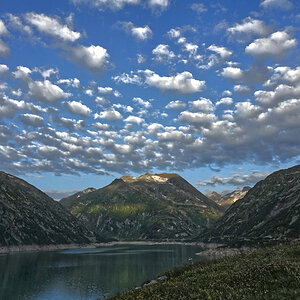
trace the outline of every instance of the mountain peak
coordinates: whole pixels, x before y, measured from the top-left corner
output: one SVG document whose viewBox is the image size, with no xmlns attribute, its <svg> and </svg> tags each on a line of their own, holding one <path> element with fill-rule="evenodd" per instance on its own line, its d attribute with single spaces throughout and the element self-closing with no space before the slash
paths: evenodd
<svg viewBox="0 0 300 300">
<path fill-rule="evenodd" d="M 140 177 L 127 176 L 123 176 L 119 179 L 122 179 L 124 182 L 131 183 L 139 181 L 153 182 L 160 183 L 164 183 L 168 181 L 170 179 L 174 177 L 181 177 L 177 174 L 173 173 L 169 173 L 153 174 L 147 172 L 147 173 L 144 174 L 139 176 Z"/>
</svg>

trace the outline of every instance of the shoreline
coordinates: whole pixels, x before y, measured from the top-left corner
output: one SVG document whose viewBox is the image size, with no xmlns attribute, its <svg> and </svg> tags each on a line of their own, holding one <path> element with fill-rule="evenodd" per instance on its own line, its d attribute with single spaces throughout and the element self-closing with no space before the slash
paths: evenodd
<svg viewBox="0 0 300 300">
<path fill-rule="evenodd" d="M 79 249 L 92 249 L 100 247 L 108 247 L 118 245 L 178 245 L 193 245 L 201 247 L 203 250 L 216 249 L 224 244 L 210 243 L 195 242 L 171 241 L 114 241 L 112 242 L 105 242 L 86 244 L 69 244 L 47 245 L 24 245 L 4 246 L 0 246 L 0 254 L 26 253 L 31 252 L 44 252 L 60 250 Z"/>
</svg>

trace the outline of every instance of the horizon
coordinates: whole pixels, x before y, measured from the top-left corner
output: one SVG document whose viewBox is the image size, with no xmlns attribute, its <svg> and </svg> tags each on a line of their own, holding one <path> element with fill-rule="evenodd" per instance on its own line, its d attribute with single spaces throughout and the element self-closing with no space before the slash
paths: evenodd
<svg viewBox="0 0 300 300">
<path fill-rule="evenodd" d="M 300 163 L 300 140 L 297 135 L 300 128 L 300 54 L 299 47 L 300 3 L 294 0 L 284 0 L 228 1 L 128 0 L 104 1 L 78 0 L 45 2 L 34 0 L 29 3 L 12 0 L 1 5 L 0 14 L 0 170 L 21 178 L 47 193 L 64 195 L 90 187 L 99 188 L 122 176 L 138 176 L 145 173 L 177 173 L 206 195 L 210 191 L 222 192 L 253 185 L 278 169 L 285 169 Z"/>
</svg>

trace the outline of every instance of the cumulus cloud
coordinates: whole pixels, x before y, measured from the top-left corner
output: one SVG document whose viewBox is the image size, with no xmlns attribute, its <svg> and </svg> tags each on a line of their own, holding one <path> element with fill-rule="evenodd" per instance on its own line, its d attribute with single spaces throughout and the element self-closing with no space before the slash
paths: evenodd
<svg viewBox="0 0 300 300">
<path fill-rule="evenodd" d="M 152 31 L 148 25 L 147 25 L 143 27 L 137 27 L 131 22 L 121 22 L 122 26 L 125 30 L 125 31 L 129 33 L 134 37 L 139 40 L 144 41 L 152 37 Z"/>
<path fill-rule="evenodd" d="M 168 63 L 176 57 L 176 56 L 173 51 L 170 51 L 169 49 L 169 45 L 161 44 L 159 44 L 156 48 L 152 50 L 152 54 L 154 55 L 154 60 L 160 63 Z"/>
<path fill-rule="evenodd" d="M 150 70 L 144 70 L 145 79 L 145 83 L 150 86 L 155 87 L 163 91 L 169 91 L 180 94 L 188 94 L 192 93 L 201 92 L 205 87 L 205 81 L 201 81 L 193 78 L 193 75 L 189 72 L 186 71 L 169 77 L 167 76 L 161 76 Z"/>
<path fill-rule="evenodd" d="M 68 109 L 70 113 L 75 114 L 82 115 L 80 116 L 88 117 L 90 115 L 91 111 L 91 109 L 85 105 L 80 102 L 74 101 L 70 101 L 65 103 L 66 108 Z"/>
<path fill-rule="evenodd" d="M 129 123 L 135 123 L 139 125 L 143 123 L 144 121 L 144 119 L 136 116 L 128 116 L 124 121 L 124 122 Z"/>
<path fill-rule="evenodd" d="M 100 115 L 96 114 L 95 115 L 94 117 L 97 118 L 99 117 L 100 118 L 108 120 L 113 122 L 114 121 L 120 120 L 122 119 L 122 115 L 119 112 L 112 108 L 111 108 L 104 111 L 100 112 Z"/>
<path fill-rule="evenodd" d="M 196 112 L 196 113 L 188 111 L 185 111 L 180 113 L 179 119 L 181 122 L 185 122 L 187 123 L 201 125 L 206 126 L 210 124 L 218 118 L 213 114 L 211 113 Z"/>
<path fill-rule="evenodd" d="M 169 4 L 169 0 L 148 0 L 148 2 L 149 6 L 155 9 L 156 8 L 163 9 L 167 8 Z"/>
<path fill-rule="evenodd" d="M 139 97 L 134 97 L 132 100 L 138 104 L 140 106 L 145 107 L 143 108 L 148 109 L 152 106 L 150 102 Z"/>
<path fill-rule="evenodd" d="M 226 48 L 221 46 L 217 46 L 213 44 L 214 45 L 209 46 L 208 49 L 209 50 L 214 52 L 220 55 L 221 58 L 225 60 L 229 58 L 232 54 L 232 51 Z"/>
<path fill-rule="evenodd" d="M 202 182 L 198 182 L 197 185 L 200 186 L 213 186 L 213 187 L 217 185 L 232 185 L 237 187 L 250 186 L 254 185 L 255 184 L 259 181 L 264 179 L 270 174 L 266 172 L 264 173 L 263 173 L 257 170 L 253 170 L 250 174 L 235 174 L 230 177 L 223 177 L 215 175 L 214 175 L 209 179 Z"/>
<path fill-rule="evenodd" d="M 216 106 L 223 105 L 229 105 L 233 104 L 234 101 L 233 100 L 231 97 L 225 97 L 223 98 L 222 98 L 218 101 L 216 102 Z"/>
<path fill-rule="evenodd" d="M 297 45 L 297 41 L 290 36 L 287 32 L 283 31 L 278 31 L 265 38 L 257 39 L 246 47 L 245 52 L 254 56 L 260 57 L 281 56 L 286 55 L 290 50 L 294 49 Z"/>
<path fill-rule="evenodd" d="M 178 100 L 173 101 L 169 102 L 166 106 L 166 108 L 170 109 L 181 110 L 179 109 L 184 109 L 186 107 L 186 103 L 182 101 Z"/>
<path fill-rule="evenodd" d="M 292 8 L 292 2 L 288 0 L 263 0 L 260 5 L 265 8 L 278 8 L 286 10 L 288 10 Z"/>
<path fill-rule="evenodd" d="M 67 48 L 67 51 L 70 56 L 68 56 L 69 59 L 87 69 L 92 72 L 96 73 L 100 73 L 104 72 L 107 68 L 109 64 L 109 60 L 110 56 L 105 48 L 98 46 L 93 45 L 86 47 L 88 46 L 79 45 L 79 46 Z"/>
<path fill-rule="evenodd" d="M 264 36 L 268 34 L 270 30 L 268 26 L 266 26 L 264 22 L 260 20 L 254 19 L 250 17 L 248 17 L 243 20 L 241 24 L 237 23 L 231 27 L 227 28 L 227 32 L 231 35 L 237 37 L 238 41 L 242 42 L 247 40 L 251 38 L 253 36 Z"/>
<path fill-rule="evenodd" d="M 214 106 L 212 102 L 209 99 L 202 97 L 199 99 L 194 101 L 190 101 L 189 103 L 191 107 L 192 108 L 198 110 L 204 111 L 205 112 L 209 112 L 214 110 Z"/>
<path fill-rule="evenodd" d="M 31 81 L 28 83 L 28 87 L 29 93 L 32 97 L 39 101 L 49 103 L 53 103 L 60 99 L 64 99 L 69 97 L 71 95 L 67 93 L 65 93 L 59 86 L 52 84 L 49 80 L 46 80 L 42 81 Z"/>
<path fill-rule="evenodd" d="M 61 24 L 61 22 L 57 19 L 59 18 L 53 18 L 48 16 L 44 14 L 39 14 L 35 13 L 31 12 L 33 13 L 27 13 L 25 16 L 26 21 L 32 25 L 34 25 L 40 32 L 59 39 L 66 42 L 73 42 L 79 39 L 81 35 L 79 32 L 76 32 L 71 29 L 66 25 Z"/>
<path fill-rule="evenodd" d="M 43 121 L 44 121 L 42 117 L 37 115 L 31 114 L 23 114 L 21 117 L 22 122 L 27 125 L 32 126 L 39 126 L 43 125 Z"/>
<path fill-rule="evenodd" d="M 3 42 L 1 38 L 2 36 L 7 34 L 8 32 L 8 31 L 5 25 L 1 19 L 0 20 L 0 55 L 6 58 L 7 57 L 9 56 L 10 52 L 10 50 L 8 46 Z"/>
</svg>

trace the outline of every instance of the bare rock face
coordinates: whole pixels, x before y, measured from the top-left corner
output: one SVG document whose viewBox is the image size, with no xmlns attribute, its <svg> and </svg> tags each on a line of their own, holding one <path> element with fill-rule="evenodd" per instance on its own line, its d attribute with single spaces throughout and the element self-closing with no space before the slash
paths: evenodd
<svg viewBox="0 0 300 300">
<path fill-rule="evenodd" d="M 147 240 L 186 239 L 197 235 L 204 228 L 208 228 L 212 223 L 222 215 L 222 209 L 216 203 L 209 199 L 177 174 L 151 174 L 147 173 L 138 177 L 125 176 L 115 180 L 108 186 L 80 196 L 79 198 L 74 195 L 61 200 L 60 203 L 68 209 L 72 214 L 85 223 L 88 228 L 107 238 L 113 238 L 121 240 Z"/>
<path fill-rule="evenodd" d="M 94 235 L 89 231 L 74 217 L 58 203 L 44 193 L 25 181 L 3 172 L 0 172 L 0 246 L 25 245 L 42 245 L 65 244 L 77 243 L 78 244 L 94 242 Z"/>
<path fill-rule="evenodd" d="M 234 203 L 239 200 L 243 198 L 251 188 L 249 187 L 245 187 L 241 190 L 236 190 L 232 192 L 222 195 L 216 192 L 213 192 L 207 195 L 207 197 L 214 201 L 221 206 L 226 210 L 227 209 Z"/>
<path fill-rule="evenodd" d="M 288 169 L 275 172 L 267 177 L 266 179 L 259 182 L 251 189 L 247 193 L 245 197 L 234 203 L 216 223 L 214 228 L 206 233 L 204 237 L 210 240 L 238 240 L 291 239 L 296 239 L 300 238 L 300 165 Z"/>
</svg>

